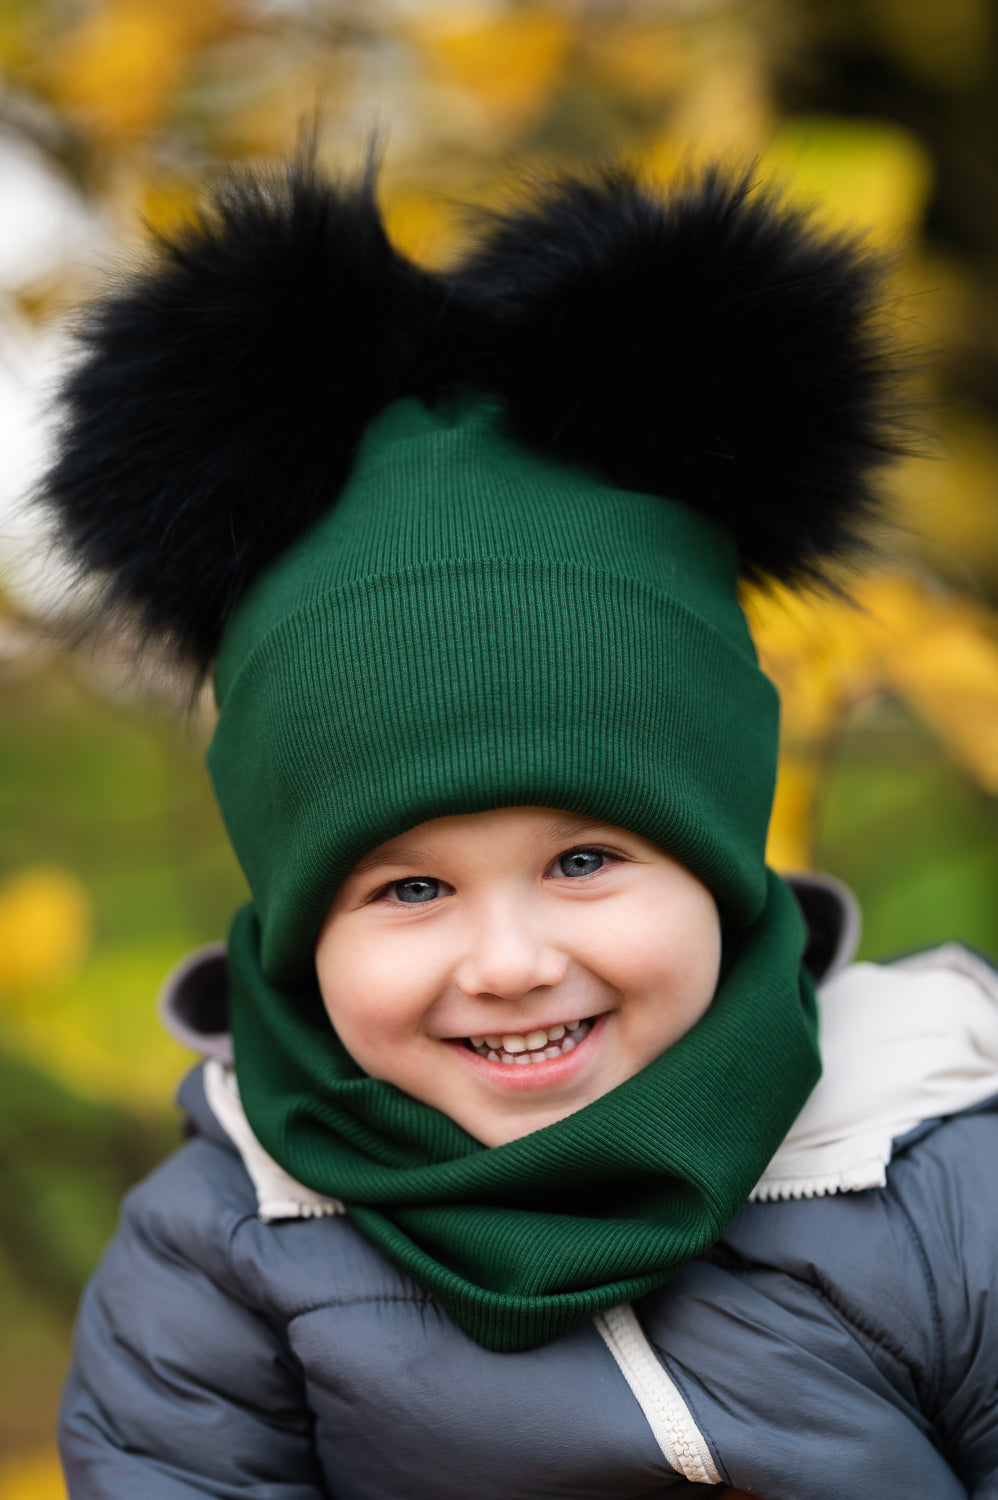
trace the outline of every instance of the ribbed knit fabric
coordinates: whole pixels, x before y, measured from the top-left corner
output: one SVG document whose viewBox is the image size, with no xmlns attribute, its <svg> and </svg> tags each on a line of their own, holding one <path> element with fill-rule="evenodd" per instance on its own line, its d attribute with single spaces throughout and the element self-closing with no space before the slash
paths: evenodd
<svg viewBox="0 0 998 1500">
<path fill-rule="evenodd" d="M 360 1227 L 429 1289 L 472 1336 L 492 1349 L 526 1349 L 659 1282 L 713 1241 L 752 1188 L 814 1085 L 818 1072 L 811 991 L 799 968 L 804 931 L 792 894 L 764 869 L 764 844 L 776 767 L 777 695 L 761 672 L 736 597 L 738 558 L 725 531 L 681 504 L 613 488 L 594 475 L 540 457 L 510 440 L 496 401 L 468 396 L 430 410 L 413 399 L 394 404 L 369 426 L 344 495 L 250 592 L 227 629 L 215 676 L 220 718 L 208 758 L 218 800 L 254 898 L 235 923 L 230 946 L 233 1026 L 241 1096 L 251 1125 L 269 1154 L 304 1184 L 342 1199 Z M 676 856 L 704 881 L 717 899 L 724 931 L 723 981 L 707 1014 L 675 1047 L 625 1084 L 567 1119 L 497 1149 L 485 1150 L 448 1118 L 360 1072 L 333 1033 L 316 988 L 313 955 L 318 928 L 338 884 L 370 848 L 432 817 L 526 804 L 571 810 L 636 831 Z"/>
</svg>

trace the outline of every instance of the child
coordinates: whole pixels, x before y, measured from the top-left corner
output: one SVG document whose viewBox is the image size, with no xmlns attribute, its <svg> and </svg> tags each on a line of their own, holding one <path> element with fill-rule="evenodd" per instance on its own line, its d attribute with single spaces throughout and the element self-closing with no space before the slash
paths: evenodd
<svg viewBox="0 0 998 1500">
<path fill-rule="evenodd" d="M 61 1435 L 72 1500 L 252 1496 L 270 1500 L 666 1495 L 728 1483 L 775 1500 L 998 1498 L 998 1314 L 992 1157 L 998 1137 L 998 987 L 986 965 L 953 948 L 890 967 L 848 967 L 849 903 L 818 881 L 792 890 L 763 866 L 777 741 L 777 696 L 758 668 L 736 596 L 737 576 L 817 578 L 872 508 L 867 475 L 892 447 L 885 415 L 894 375 L 869 325 L 876 278 L 859 252 L 716 176 L 660 204 L 619 171 L 542 186 L 532 204 L 493 219 L 480 246 L 451 274 L 421 271 L 388 246 L 368 181 L 349 191 L 322 185 L 307 164 L 282 181 L 224 189 L 210 215 L 93 315 L 86 358 L 69 382 L 63 449 L 47 488 L 81 566 L 105 577 L 104 601 L 214 677 L 219 717 L 208 760 L 217 796 L 254 899 L 235 919 L 226 956 L 196 959 L 172 984 L 166 1008 L 211 1057 L 181 1091 L 193 1138 L 134 1194 L 82 1307 Z M 823 1082 L 812 975 L 839 971 L 822 992 Z"/>
</svg>

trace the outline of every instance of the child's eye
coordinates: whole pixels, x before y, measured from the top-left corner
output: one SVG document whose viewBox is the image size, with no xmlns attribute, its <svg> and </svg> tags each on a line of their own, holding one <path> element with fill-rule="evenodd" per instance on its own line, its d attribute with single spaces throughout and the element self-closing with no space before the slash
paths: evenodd
<svg viewBox="0 0 998 1500">
<path fill-rule="evenodd" d="M 395 882 L 388 888 L 388 892 L 398 901 L 408 904 L 418 904 L 434 900 L 440 893 L 440 882 L 433 879 L 414 877 Z"/>
<path fill-rule="evenodd" d="M 606 861 L 606 855 L 598 849 L 575 849 L 562 854 L 557 861 L 557 868 L 562 875 L 573 877 L 589 875 L 599 870 Z"/>
</svg>

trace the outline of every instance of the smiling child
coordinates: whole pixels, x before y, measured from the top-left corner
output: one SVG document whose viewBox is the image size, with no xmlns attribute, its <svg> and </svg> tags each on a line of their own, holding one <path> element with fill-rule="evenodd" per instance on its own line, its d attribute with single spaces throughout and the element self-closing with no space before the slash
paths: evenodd
<svg viewBox="0 0 998 1500">
<path fill-rule="evenodd" d="M 541 185 L 530 203 L 489 220 L 482 242 L 452 272 L 427 273 L 390 248 L 370 182 L 333 188 L 304 163 L 281 178 L 223 186 L 202 220 L 93 312 L 65 398 L 64 442 L 47 491 L 80 566 L 104 581 L 99 615 L 125 618 L 214 682 L 218 713 L 208 769 L 253 900 L 235 916 L 225 956 L 202 955 L 173 978 L 166 1010 L 209 1056 L 180 1094 L 192 1138 L 126 1201 L 121 1226 L 83 1299 L 61 1436 L 71 1500 L 400 1500 L 679 1497 L 726 1483 L 778 1500 L 998 1498 L 995 1203 L 981 1186 L 997 1140 L 998 1005 L 988 966 L 958 949 L 893 967 L 849 966 L 849 902 L 821 883 L 791 887 L 764 866 L 779 713 L 738 604 L 739 576 L 808 582 L 840 558 L 875 507 L 869 477 L 891 450 L 892 365 L 872 327 L 877 275 L 863 255 L 739 183 L 711 176 L 661 202 L 617 169 Z"/>
</svg>

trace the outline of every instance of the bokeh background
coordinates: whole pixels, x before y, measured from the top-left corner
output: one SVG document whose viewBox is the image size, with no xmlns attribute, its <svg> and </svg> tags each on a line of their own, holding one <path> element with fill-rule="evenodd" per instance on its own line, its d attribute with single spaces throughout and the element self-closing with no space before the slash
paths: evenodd
<svg viewBox="0 0 998 1500">
<path fill-rule="evenodd" d="M 897 334 L 926 353 L 913 393 L 922 405 L 920 449 L 887 480 L 899 522 L 882 562 L 854 584 L 852 600 L 747 600 L 761 652 L 784 694 L 784 749 L 770 854 L 779 868 L 827 868 L 853 885 L 865 906 L 864 954 L 876 957 L 953 936 L 998 953 L 998 60 L 991 0 L 240 0 L 0 0 L 0 1216 L 0 1328 L 0 1500 L 51 1500 L 63 1494 L 50 1435 L 76 1295 L 114 1221 L 120 1192 L 176 1140 L 172 1088 L 190 1059 L 158 1032 L 153 1001 L 166 970 L 192 947 L 221 936 L 243 892 L 199 764 L 211 711 L 179 715 L 166 686 L 139 685 L 110 655 L 57 649 L 43 619 L 66 607 L 64 575 L 40 552 L 35 524 L 16 503 L 45 463 L 48 398 L 66 358 L 72 311 L 122 258 L 140 251 L 145 225 L 168 228 L 189 213 L 202 178 L 235 158 L 269 158 L 292 149 L 301 120 L 320 101 L 326 117 L 320 153 L 333 171 L 355 167 L 373 128 L 384 137 L 383 199 L 392 236 L 420 259 L 441 264 L 461 244 L 461 200 L 486 201 L 509 164 L 580 162 L 593 150 L 631 155 L 658 181 L 707 157 L 756 168 L 833 225 L 861 230 L 889 253 Z"/>
</svg>

